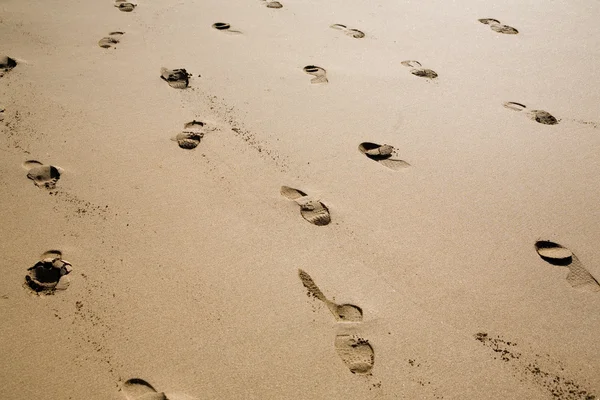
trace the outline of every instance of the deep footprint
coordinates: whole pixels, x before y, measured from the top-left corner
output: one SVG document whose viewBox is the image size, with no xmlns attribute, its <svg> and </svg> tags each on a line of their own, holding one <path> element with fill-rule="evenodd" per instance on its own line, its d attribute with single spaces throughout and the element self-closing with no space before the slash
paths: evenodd
<svg viewBox="0 0 600 400">
<path fill-rule="evenodd" d="M 483 24 L 489 25 L 492 30 L 499 33 L 506 34 L 518 34 L 518 30 L 510 26 L 502 24 L 498 20 L 490 18 L 485 18 L 477 20 Z"/>
<path fill-rule="evenodd" d="M 67 276 L 72 270 L 72 267 L 70 263 L 62 259 L 62 252 L 53 250 L 47 252 L 42 255 L 42 259 L 33 266 L 28 269 L 28 273 L 25 278 L 26 285 L 32 290 L 37 293 L 52 293 L 57 290 L 66 290 L 71 282 Z"/>
<path fill-rule="evenodd" d="M 204 133 L 201 131 L 204 126 L 203 122 L 194 120 L 194 121 L 189 122 L 184 125 L 184 130 L 171 139 L 177 142 L 180 148 L 185 149 L 193 149 L 197 147 L 200 143 L 201 139 L 204 137 Z"/>
<path fill-rule="evenodd" d="M 430 69 L 423 68 L 420 62 L 413 60 L 408 60 L 400 62 L 401 64 L 412 69 L 410 71 L 414 76 L 422 77 L 430 79 L 434 79 L 438 77 L 438 74 L 434 71 Z"/>
<path fill-rule="evenodd" d="M 113 47 L 120 42 L 120 39 L 124 32 L 110 32 L 109 35 L 101 39 L 98 43 L 99 46 L 103 48 L 109 48 Z"/>
<path fill-rule="evenodd" d="M 17 64 L 16 60 L 12 59 L 12 58 L 5 55 L 0 55 L 0 77 L 4 76 L 4 74 L 8 72 L 17 66 Z"/>
<path fill-rule="evenodd" d="M 530 110 L 523 104 L 515 102 L 506 102 L 502 104 L 505 108 L 520 112 L 521 111 L 525 111 L 525 113 L 528 118 L 545 125 L 554 125 L 558 124 L 559 120 L 552 115 L 546 111 L 542 110 Z"/>
<path fill-rule="evenodd" d="M 126 0 L 116 0 L 114 6 L 116 7 L 121 11 L 126 12 L 130 12 L 134 10 L 137 5 L 137 4 L 125 1 Z"/>
<path fill-rule="evenodd" d="M 311 83 L 316 84 L 323 83 L 327 83 L 328 81 L 327 77 L 326 76 L 326 70 L 323 68 L 313 65 L 308 65 L 303 68 L 304 72 L 310 75 L 314 76 L 315 77 L 311 79 Z"/>
<path fill-rule="evenodd" d="M 232 30 L 230 24 L 228 23 L 221 22 L 217 22 L 212 25 L 213 28 L 221 31 L 225 31 L 229 33 L 238 34 L 242 33 L 241 31 L 237 30 Z"/>
<path fill-rule="evenodd" d="M 123 392 L 127 400 L 169 400 L 163 392 L 157 392 L 154 387 L 144 380 L 138 378 L 134 378 L 126 381 L 123 385 Z"/>
<path fill-rule="evenodd" d="M 600 292 L 600 284 L 583 266 L 579 259 L 568 249 L 557 243 L 550 241 L 537 241 L 535 244 L 536 251 L 542 259 L 552 265 L 568 267 L 569 271 L 567 275 L 566 279 L 572 287 L 593 292 Z"/>
<path fill-rule="evenodd" d="M 186 89 L 189 85 L 189 78 L 192 76 L 184 69 L 173 69 L 173 70 L 162 67 L 161 70 L 161 79 L 165 80 L 172 88 L 179 89 Z"/>
<path fill-rule="evenodd" d="M 296 202 L 301 207 L 301 214 L 303 218 L 312 224 L 319 226 L 323 226 L 327 225 L 331 222 L 331 218 L 329 210 L 322 202 L 315 200 L 309 198 L 307 194 L 299 190 L 285 186 L 281 186 L 281 194 L 285 197 Z"/>
<path fill-rule="evenodd" d="M 45 165 L 38 161 L 34 160 L 29 160 L 22 165 L 28 170 L 27 177 L 32 180 L 36 186 L 51 189 L 55 188 L 57 181 L 59 180 L 62 173 L 62 168 L 49 165 Z"/>
<path fill-rule="evenodd" d="M 361 322 L 363 317 L 362 309 L 360 307 L 350 304 L 345 304 L 339 305 L 327 299 L 310 276 L 310 275 L 301 269 L 298 270 L 299 276 L 304 286 L 308 291 L 309 296 L 311 296 L 325 303 L 330 311 L 338 321 L 351 322 Z"/>
<path fill-rule="evenodd" d="M 374 365 L 374 350 L 367 340 L 354 335 L 337 335 L 334 344 L 336 351 L 342 360 L 353 374 L 359 374 L 364 375 L 370 373 Z"/>
<path fill-rule="evenodd" d="M 387 144 L 381 145 L 369 142 L 363 142 L 358 147 L 360 152 L 370 159 L 375 161 L 388 168 L 394 170 L 400 170 L 408 167 L 411 165 L 403 160 L 397 158 L 397 152 L 395 148 Z"/>
</svg>

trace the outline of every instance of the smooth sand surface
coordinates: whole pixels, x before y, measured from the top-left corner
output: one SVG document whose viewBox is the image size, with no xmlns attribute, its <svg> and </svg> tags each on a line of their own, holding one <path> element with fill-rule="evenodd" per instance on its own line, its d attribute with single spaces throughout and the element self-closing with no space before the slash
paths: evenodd
<svg viewBox="0 0 600 400">
<path fill-rule="evenodd" d="M 434 2 L 282 1 L 283 8 L 271 8 L 262 0 L 141 2 L 130 12 L 121 12 L 111 0 L 88 2 L 4 0 L 0 6 L 0 54 L 18 62 L 0 78 L 1 229 L 0 332 L 0 396 L 4 399 L 119 399 L 134 398 L 207 399 L 591 399 L 600 395 L 600 294 L 593 283 L 600 279 L 600 161 L 600 84 L 597 79 L 600 2 L 590 0 L 545 2 Z M 72 265 L 68 289 L 37 295 L 25 286 L 25 276 L 48 250 L 56 250 Z M 550 264 L 536 252 L 537 241 L 552 241 L 573 253 L 576 266 Z M 361 143 L 389 144 L 405 166 L 393 169 L 359 151 Z M 27 179 L 30 161 L 60 169 L 49 188 Z M 325 227 L 312 224 L 301 215 L 302 204 L 323 204 L 332 219 Z M 363 320 L 347 323 L 330 313 L 331 304 L 359 306 Z M 161 77 L 161 68 L 189 72 L 189 87 L 179 89 Z M 180 148 L 176 139 L 192 120 L 205 123 L 194 127 L 194 143 Z M 518 30 L 518 34 L 503 34 L 477 20 L 490 17 Z M 315 298 L 302 283 L 299 268 L 311 276 L 326 300 Z M 280 194 L 282 185 L 303 191 L 308 198 L 291 201 Z M 559 124 L 536 123 L 534 110 L 549 112 Z M 574 286 L 567 276 L 584 268 L 587 285 Z M 434 79 L 414 73 L 416 67 L 436 72 Z M 521 112 L 503 107 L 507 101 L 527 106 Z M 230 23 L 231 29 L 213 29 L 216 22 Z M 147 382 L 152 391 L 125 382 Z M 355 38 L 351 28 L 366 34 Z"/>
</svg>

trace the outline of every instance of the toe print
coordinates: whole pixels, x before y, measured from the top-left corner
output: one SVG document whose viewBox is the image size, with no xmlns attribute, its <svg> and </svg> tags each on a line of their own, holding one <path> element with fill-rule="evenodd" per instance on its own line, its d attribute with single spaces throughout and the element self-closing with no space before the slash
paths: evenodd
<svg viewBox="0 0 600 400">
<path fill-rule="evenodd" d="M 327 83 L 328 81 L 327 77 L 326 76 L 326 70 L 323 68 L 313 65 L 308 65 L 303 68 L 303 69 L 307 74 L 312 75 L 315 77 L 311 79 L 311 83 L 315 84 L 322 83 Z"/>
<path fill-rule="evenodd" d="M 171 70 L 163 67 L 161 70 L 161 78 L 167 82 L 172 88 L 181 89 L 186 89 L 189 85 L 189 78 L 192 76 L 184 69 L 175 69 Z"/>
<path fill-rule="evenodd" d="M 393 146 L 385 144 L 381 145 L 369 142 L 364 142 L 359 145 L 359 151 L 367 157 L 392 170 L 400 170 L 408 167 L 411 165 L 405 161 L 398 158 L 397 151 Z"/>
<path fill-rule="evenodd" d="M 296 202 L 300 207 L 302 217 L 313 225 L 322 226 L 328 225 L 331 221 L 330 213 L 327 207 L 320 201 L 312 199 L 305 193 L 299 190 L 285 186 L 281 186 L 281 194 L 285 197 Z"/>
<path fill-rule="evenodd" d="M 309 296 L 311 296 L 323 302 L 338 321 L 343 322 L 361 322 L 363 315 L 362 310 L 360 307 L 350 304 L 345 304 L 339 305 L 332 301 L 328 300 L 318 287 L 309 274 L 299 268 L 298 272 L 301 280 L 304 286 L 308 291 Z"/>
<path fill-rule="evenodd" d="M 343 32 L 347 35 L 351 37 L 359 39 L 360 38 L 364 38 L 365 36 L 364 32 L 361 31 L 357 29 L 352 28 L 348 28 L 346 25 L 338 24 L 334 24 L 330 26 L 330 27 L 334 29 L 339 30 Z"/>
<path fill-rule="evenodd" d="M 194 120 L 185 124 L 184 129 L 181 133 L 177 134 L 172 140 L 177 142 L 180 148 L 185 149 L 194 149 L 199 145 L 201 140 L 204 136 L 202 129 L 204 127 L 204 123 L 199 121 Z"/>
<path fill-rule="evenodd" d="M 410 72 L 415 76 L 422 77 L 430 79 L 434 79 L 438 77 L 438 74 L 434 71 L 430 69 L 423 68 L 420 62 L 413 60 L 407 60 L 400 63 L 404 66 L 411 68 Z"/>
<path fill-rule="evenodd" d="M 114 48 L 116 44 L 120 43 L 120 39 L 124 32 L 110 32 L 109 35 L 101 39 L 98 43 L 99 46 L 103 48 Z"/>
<path fill-rule="evenodd" d="M 66 276 L 72 271 L 72 267 L 70 263 L 62 259 L 62 252 L 54 250 L 46 252 L 42 255 L 42 259 L 33 266 L 28 269 L 28 273 L 25 278 L 25 282 L 28 288 L 37 293 L 51 293 L 57 290 L 63 290 L 67 289 L 70 283 L 69 278 Z"/>
<path fill-rule="evenodd" d="M 133 11 L 137 4 L 129 2 L 125 0 L 116 0 L 114 6 L 116 7 L 121 11 L 125 12 L 129 12 Z"/>
<path fill-rule="evenodd" d="M 337 353 L 344 363 L 350 370 L 353 374 L 369 374 L 373 368 L 374 362 L 374 350 L 367 340 L 364 339 L 355 335 L 338 335 L 335 339 L 334 345 Z"/>
<path fill-rule="evenodd" d="M 49 165 L 45 165 L 38 161 L 34 160 L 29 160 L 22 165 L 28 170 L 27 177 L 32 180 L 36 186 L 51 189 L 55 188 L 57 180 L 58 181 L 62 173 L 62 168 Z"/>
<path fill-rule="evenodd" d="M 524 105 L 520 103 L 512 102 L 507 102 L 502 105 L 506 108 L 515 111 L 525 111 L 526 116 L 531 119 L 539 123 L 546 125 L 556 125 L 559 121 L 552 115 L 546 111 L 542 110 L 530 110 Z"/>
<path fill-rule="evenodd" d="M 492 30 L 499 33 L 506 34 L 518 34 L 518 30 L 510 26 L 502 24 L 498 20 L 490 18 L 485 18 L 477 20 L 483 24 L 489 25 Z"/>
<path fill-rule="evenodd" d="M 570 270 L 566 278 L 567 281 L 572 287 L 592 292 L 600 292 L 600 284 L 586 269 L 572 251 L 555 242 L 549 241 L 537 241 L 535 244 L 536 251 L 543 260 L 553 265 L 566 267 Z"/>
</svg>

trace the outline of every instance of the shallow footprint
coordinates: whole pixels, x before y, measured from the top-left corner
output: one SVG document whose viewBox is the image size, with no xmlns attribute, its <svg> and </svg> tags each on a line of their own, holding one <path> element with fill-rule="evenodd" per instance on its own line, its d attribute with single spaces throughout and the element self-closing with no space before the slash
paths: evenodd
<svg viewBox="0 0 600 400">
<path fill-rule="evenodd" d="M 336 351 L 342 360 L 353 374 L 369 374 L 373 368 L 374 362 L 374 350 L 367 340 L 355 335 L 337 335 L 334 344 Z"/>
<path fill-rule="evenodd" d="M 482 18 L 484 19 L 479 19 L 478 21 L 484 24 L 489 25 L 492 30 L 499 33 L 506 34 L 518 34 L 518 30 L 510 26 L 502 24 L 498 20 L 490 18 Z"/>
<path fill-rule="evenodd" d="M 359 145 L 359 151 L 370 159 L 375 161 L 388 168 L 394 170 L 400 170 L 408 167 L 411 165 L 405 161 L 398 158 L 396 149 L 392 146 L 386 144 L 382 145 L 369 142 L 364 142 Z"/>
<path fill-rule="evenodd" d="M 138 378 L 134 378 L 126 381 L 123 385 L 123 391 L 127 400 L 168 400 L 166 396 L 163 392 L 157 392 L 154 387 L 144 380 Z"/>
<path fill-rule="evenodd" d="M 431 69 L 421 68 L 422 66 L 420 62 L 413 60 L 408 60 L 400 62 L 401 64 L 412 69 L 410 71 L 414 76 L 424 77 L 430 79 L 434 79 L 438 77 L 437 73 Z"/>
<path fill-rule="evenodd" d="M 328 225 L 331 221 L 330 213 L 327 207 L 321 202 L 316 200 L 310 199 L 307 194 L 299 190 L 285 186 L 282 186 L 280 191 L 283 196 L 291 200 L 293 200 L 300 206 L 302 218 L 315 225 L 320 226 Z"/>
<path fill-rule="evenodd" d="M 121 11 L 125 12 L 129 12 L 133 11 L 137 4 L 129 2 L 125 0 L 116 0 L 114 6 L 116 7 Z"/>
<path fill-rule="evenodd" d="M 266 3 L 266 7 L 269 8 L 279 9 L 283 7 L 283 5 L 278 1 L 267 1 Z"/>
<path fill-rule="evenodd" d="M 186 69 L 173 69 L 173 70 L 162 67 L 160 71 L 161 71 L 161 79 L 165 80 L 172 88 L 181 89 L 186 89 L 189 85 L 189 79 L 191 75 L 187 73 Z"/>
<path fill-rule="evenodd" d="M 98 43 L 99 46 L 103 48 L 110 48 L 119 43 L 121 36 L 125 33 L 123 32 L 110 32 L 109 35 L 101 39 Z"/>
<path fill-rule="evenodd" d="M 171 139 L 177 142 L 180 148 L 185 149 L 193 149 L 197 147 L 200 143 L 201 139 L 203 138 L 204 134 L 201 130 L 204 126 L 203 122 L 195 120 L 184 124 L 184 130 Z"/>
<path fill-rule="evenodd" d="M 323 68 L 313 65 L 308 65 L 303 68 L 304 72 L 305 72 L 310 75 L 311 75 L 315 77 L 311 79 L 311 83 L 315 84 L 322 83 L 327 83 L 328 81 L 327 77 L 326 76 L 326 70 Z"/>
<path fill-rule="evenodd" d="M 530 110 L 524 105 L 520 103 L 512 102 L 507 102 L 503 103 L 504 108 L 510 109 L 514 111 L 526 111 L 526 116 L 531 119 L 539 123 L 547 125 L 556 125 L 559 121 L 554 116 L 547 112 L 543 110 Z"/>
<path fill-rule="evenodd" d="M 330 26 L 330 27 L 334 29 L 343 31 L 345 34 L 354 38 L 364 38 L 365 34 L 361 31 L 357 29 L 351 28 L 346 28 L 348 27 L 342 24 L 334 24 Z"/>
<path fill-rule="evenodd" d="M 67 276 L 72 270 L 72 266 L 69 262 L 62 259 L 62 252 L 55 250 L 45 252 L 42 256 L 42 259 L 33 266 L 28 269 L 28 273 L 25 278 L 25 283 L 29 288 L 37 293 L 51 293 L 57 290 L 66 290 L 71 282 Z"/>
<path fill-rule="evenodd" d="M 338 321 L 351 322 L 361 322 L 363 317 L 362 309 L 360 307 L 350 304 L 345 304 L 339 305 L 327 299 L 310 276 L 310 275 L 301 269 L 297 270 L 304 286 L 308 291 L 309 295 L 312 296 L 325 303 L 330 311 Z"/>
<path fill-rule="evenodd" d="M 0 55 L 0 77 L 4 76 L 5 73 L 11 70 L 17 66 L 17 64 L 16 60 L 12 59 L 12 58 L 5 55 Z"/>
<path fill-rule="evenodd" d="M 22 165 L 28 170 L 27 177 L 32 180 L 36 186 L 40 187 L 44 187 L 48 189 L 52 189 L 56 187 L 56 182 L 59 180 L 62 173 L 62 168 L 49 165 L 45 165 L 38 161 L 34 160 L 29 160 Z"/>
<path fill-rule="evenodd" d="M 537 241 L 535 244 L 536 251 L 543 260 L 553 265 L 561 266 L 565 266 L 569 268 L 569 272 L 566 279 L 572 287 L 594 292 L 600 291 L 600 284 L 583 266 L 579 259 L 568 249 L 557 243 L 550 241 Z"/>
</svg>

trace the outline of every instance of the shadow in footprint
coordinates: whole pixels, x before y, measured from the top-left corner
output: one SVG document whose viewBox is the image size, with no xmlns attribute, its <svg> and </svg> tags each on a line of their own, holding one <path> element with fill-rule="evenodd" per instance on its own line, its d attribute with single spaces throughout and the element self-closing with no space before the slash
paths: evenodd
<svg viewBox="0 0 600 400">
<path fill-rule="evenodd" d="M 305 193 L 297 189 L 291 188 L 283 185 L 280 192 L 285 197 L 296 202 L 300 207 L 302 217 L 313 225 L 322 226 L 328 225 L 331 221 L 330 213 L 327 207 L 320 201 L 312 199 Z"/>
<path fill-rule="evenodd" d="M 192 76 L 184 69 L 169 69 L 162 67 L 160 71 L 161 71 L 161 79 L 165 80 L 172 88 L 179 89 L 186 89 L 189 85 L 189 78 Z"/>
<path fill-rule="evenodd" d="M 334 344 L 337 353 L 342 360 L 353 374 L 359 374 L 364 375 L 370 373 L 374 365 L 374 350 L 367 340 L 355 335 L 348 335 L 342 334 L 336 336 Z"/>
<path fill-rule="evenodd" d="M 102 38 L 98 43 L 99 46 L 103 48 L 109 48 L 113 47 L 120 42 L 120 38 L 124 35 L 124 32 L 110 32 L 108 36 Z"/>
<path fill-rule="evenodd" d="M 421 68 L 422 66 L 420 62 L 413 60 L 407 60 L 401 62 L 402 65 L 411 68 L 410 72 L 415 76 L 422 77 L 430 79 L 434 79 L 438 77 L 437 73 L 431 69 Z"/>
<path fill-rule="evenodd" d="M 520 103 L 512 102 L 506 102 L 502 104 L 506 108 L 511 110 L 520 112 L 522 111 L 526 111 L 526 116 L 531 119 L 539 123 L 546 125 L 556 125 L 559 121 L 554 116 L 547 112 L 542 110 L 530 110 L 524 105 Z"/>
<path fill-rule="evenodd" d="M 71 282 L 67 276 L 72 270 L 72 266 L 69 262 L 62 259 L 62 253 L 57 250 L 52 250 L 45 253 L 41 256 L 41 261 L 39 261 L 33 266 L 28 269 L 28 273 L 25 277 L 25 282 L 28 288 L 37 293 L 43 293 L 47 294 L 52 293 L 56 290 L 66 290 Z"/>
<path fill-rule="evenodd" d="M 173 138 L 170 140 L 176 141 L 181 149 L 194 149 L 199 145 L 201 140 L 204 136 L 202 129 L 205 125 L 203 122 L 195 120 L 184 124 L 184 130 Z"/>
<path fill-rule="evenodd" d="M 5 55 L 0 55 L 0 77 L 4 76 L 5 73 L 11 70 L 17 66 L 17 64 L 16 60 L 12 59 L 12 58 Z"/>
<path fill-rule="evenodd" d="M 263 0 L 264 1 L 267 3 L 265 4 L 267 8 L 279 9 L 283 7 L 283 6 L 279 1 Z"/>
<path fill-rule="evenodd" d="M 593 292 L 600 292 L 600 284 L 583 266 L 579 259 L 568 249 L 557 243 L 550 241 L 537 241 L 535 244 L 536 251 L 543 260 L 553 265 L 559 266 L 568 267 L 569 272 L 566 278 L 570 285 L 575 288 Z"/>
<path fill-rule="evenodd" d="M 322 83 L 327 83 L 328 81 L 327 77 L 326 76 L 326 70 L 323 68 L 313 65 L 308 65 L 303 68 L 304 72 L 310 75 L 314 76 L 315 77 L 311 79 L 311 83 L 315 84 Z"/>
<path fill-rule="evenodd" d="M 125 0 L 116 0 L 114 6 L 116 7 L 121 11 L 125 12 L 129 12 L 133 11 L 137 4 L 129 2 Z"/>
<path fill-rule="evenodd" d="M 339 305 L 332 301 L 328 300 L 315 283 L 308 273 L 299 268 L 298 272 L 301 280 L 309 295 L 323 302 L 338 321 L 349 322 L 361 322 L 363 317 L 362 309 L 360 307 L 350 304 L 345 304 Z"/>
<path fill-rule="evenodd" d="M 477 20 L 483 24 L 489 25 L 491 29 L 492 30 L 499 33 L 506 34 L 518 34 L 518 30 L 510 26 L 502 24 L 498 20 L 490 18 L 482 18 L 484 19 L 479 19 Z"/>
<path fill-rule="evenodd" d="M 62 168 L 49 165 L 45 165 L 38 161 L 34 160 L 29 160 L 22 165 L 28 170 L 27 177 L 32 180 L 36 186 L 51 189 L 55 188 L 57 181 L 59 180 L 62 173 Z"/>
<path fill-rule="evenodd" d="M 343 31 L 346 35 L 355 38 L 364 38 L 365 36 L 364 32 L 361 31 L 357 29 L 352 28 L 348 28 L 348 27 L 342 24 L 334 24 L 330 26 L 330 27 L 334 29 Z"/>
<path fill-rule="evenodd" d="M 242 32 L 238 30 L 232 30 L 230 24 L 222 22 L 217 22 L 212 25 L 213 28 L 222 31 L 233 34 L 241 34 Z"/>
<path fill-rule="evenodd" d="M 358 147 L 360 152 L 370 159 L 375 161 L 388 168 L 394 170 L 400 170 L 408 167 L 411 165 L 405 161 L 398 158 L 396 149 L 390 145 L 385 144 L 381 145 L 369 142 L 363 142 Z"/>
</svg>

